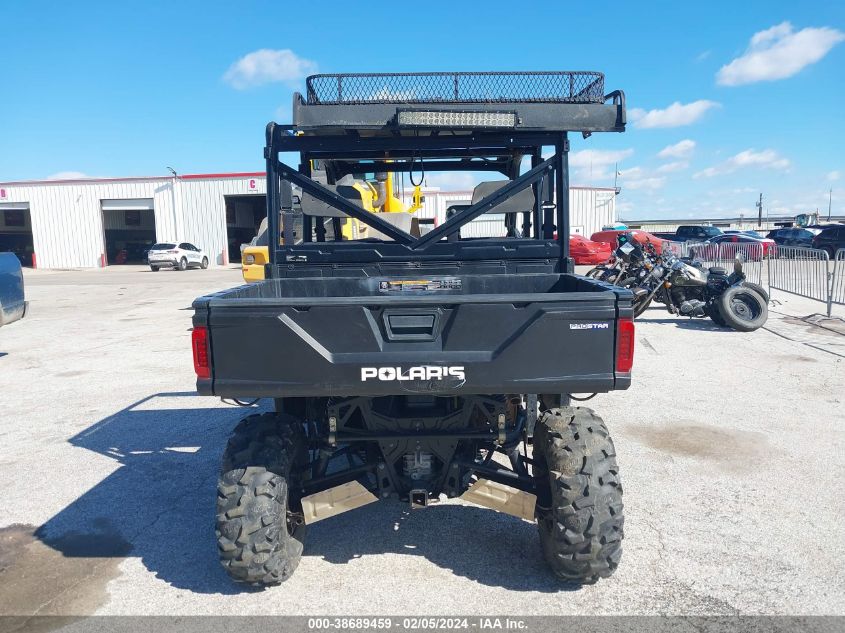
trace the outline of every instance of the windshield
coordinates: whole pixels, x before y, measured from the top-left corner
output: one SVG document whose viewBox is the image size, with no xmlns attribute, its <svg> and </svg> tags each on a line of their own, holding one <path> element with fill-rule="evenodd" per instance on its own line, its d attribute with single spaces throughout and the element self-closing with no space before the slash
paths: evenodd
<svg viewBox="0 0 845 633">
<path fill-rule="evenodd" d="M 150 250 L 168 250 L 175 249 L 176 245 L 172 243 L 157 243 L 152 246 Z"/>
</svg>

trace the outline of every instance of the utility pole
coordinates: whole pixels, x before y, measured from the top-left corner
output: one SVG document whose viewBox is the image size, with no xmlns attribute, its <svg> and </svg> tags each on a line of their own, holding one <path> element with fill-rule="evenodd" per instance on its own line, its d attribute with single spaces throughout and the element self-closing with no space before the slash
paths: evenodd
<svg viewBox="0 0 845 633">
<path fill-rule="evenodd" d="M 762 228 L 762 192 L 761 194 L 760 192 L 758 201 L 756 204 L 758 211 L 758 228 Z"/>
<path fill-rule="evenodd" d="M 829 191 L 829 199 L 828 216 L 827 220 L 830 221 L 831 219 L 832 196 L 832 188 L 830 188 Z"/>
</svg>

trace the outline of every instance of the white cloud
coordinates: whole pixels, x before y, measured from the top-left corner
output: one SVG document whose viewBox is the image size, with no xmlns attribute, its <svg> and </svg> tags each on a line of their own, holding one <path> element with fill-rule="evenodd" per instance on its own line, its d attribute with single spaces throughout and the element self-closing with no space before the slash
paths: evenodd
<svg viewBox="0 0 845 633">
<path fill-rule="evenodd" d="M 288 49 L 275 50 L 271 49 L 260 49 L 244 56 L 231 65 L 222 78 L 233 87 L 237 89 L 244 89 L 274 82 L 282 82 L 294 85 L 306 76 L 317 71 L 317 64 L 310 60 L 299 57 L 292 51 Z"/>
<path fill-rule="evenodd" d="M 436 172 L 426 175 L 424 186 L 433 187 L 438 187 L 443 191 L 472 191 L 477 183 L 484 180 L 499 179 L 498 175 L 493 177 L 489 174 L 483 174 L 480 178 L 478 175 L 468 172 Z"/>
<path fill-rule="evenodd" d="M 698 100 L 687 104 L 683 104 L 677 101 L 664 109 L 655 109 L 647 111 L 640 108 L 631 109 L 628 114 L 630 119 L 634 122 L 635 127 L 642 128 L 668 128 L 689 125 L 699 120 L 711 109 L 721 107 L 719 103 L 708 100 Z"/>
<path fill-rule="evenodd" d="M 628 189 L 633 190 L 639 190 L 643 189 L 648 190 L 655 190 L 661 188 L 665 185 L 666 181 L 665 177 L 656 177 L 652 176 L 650 177 L 645 177 L 641 178 L 629 179 L 623 181 L 623 186 Z"/>
<path fill-rule="evenodd" d="M 839 180 L 841 177 L 841 173 L 837 170 L 835 170 L 830 172 L 826 175 L 826 179 L 831 182 Z"/>
<path fill-rule="evenodd" d="M 696 56 L 695 60 L 698 62 L 704 61 L 706 59 L 711 55 L 711 50 L 705 50 Z"/>
<path fill-rule="evenodd" d="M 693 177 L 697 179 L 702 178 L 707 178 L 723 174 L 731 173 L 739 169 L 747 167 L 757 167 L 769 169 L 784 170 L 789 168 L 791 162 L 770 148 L 758 152 L 753 149 L 747 149 L 719 164 L 697 172 Z"/>
<path fill-rule="evenodd" d="M 664 186 L 666 181 L 665 177 L 651 175 L 641 167 L 637 166 L 625 170 L 620 173 L 621 183 L 624 189 L 637 190 L 643 189 L 648 190 L 655 190 Z"/>
<path fill-rule="evenodd" d="M 587 149 L 570 153 L 569 164 L 574 173 L 575 177 L 583 181 L 591 181 L 612 179 L 614 175 L 613 170 L 614 165 L 622 162 L 634 153 L 634 149 L 612 150 L 600 150 Z"/>
<path fill-rule="evenodd" d="M 48 180 L 72 180 L 87 179 L 92 177 L 82 172 L 76 171 L 61 171 L 51 175 L 46 178 Z"/>
<path fill-rule="evenodd" d="M 661 158 L 686 158 L 691 154 L 696 146 L 695 141 L 688 139 L 684 139 L 675 144 L 667 146 L 656 155 Z"/>
<path fill-rule="evenodd" d="M 734 86 L 763 81 L 772 81 L 791 77 L 807 66 L 819 61 L 837 44 L 845 39 L 845 33 L 829 27 L 813 28 L 805 28 L 796 32 L 788 21 L 754 34 L 745 53 L 720 69 L 716 76 L 718 85 Z"/>
<path fill-rule="evenodd" d="M 670 173 L 674 172 L 681 171 L 689 167 L 689 163 L 686 161 L 673 161 L 662 165 L 657 168 L 657 173 Z"/>
</svg>

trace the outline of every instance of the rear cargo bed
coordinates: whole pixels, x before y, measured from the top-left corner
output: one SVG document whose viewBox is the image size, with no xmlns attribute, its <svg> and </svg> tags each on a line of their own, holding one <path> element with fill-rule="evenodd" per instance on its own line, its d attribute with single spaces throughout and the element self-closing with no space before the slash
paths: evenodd
<svg viewBox="0 0 845 633">
<path fill-rule="evenodd" d="M 197 381 L 200 393 L 234 397 L 340 396 L 353 395 L 371 396 L 414 393 L 449 394 L 601 392 L 628 387 L 631 375 L 614 372 L 617 319 L 632 317 L 630 292 L 578 276 L 566 274 L 499 275 L 409 277 L 273 279 L 199 298 L 195 302 L 194 326 L 209 328 L 212 378 Z"/>
</svg>

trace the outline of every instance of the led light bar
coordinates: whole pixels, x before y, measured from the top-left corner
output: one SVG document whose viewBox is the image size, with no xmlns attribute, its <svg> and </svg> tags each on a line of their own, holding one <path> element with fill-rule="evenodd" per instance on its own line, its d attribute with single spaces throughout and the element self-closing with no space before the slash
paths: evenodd
<svg viewBox="0 0 845 633">
<path fill-rule="evenodd" d="M 454 128 L 465 128 L 469 129 L 484 128 L 514 128 L 517 123 L 517 115 L 512 112 L 483 112 L 461 111 L 427 110 L 399 110 L 397 118 L 399 127 Z"/>
</svg>

